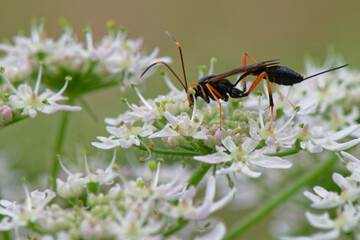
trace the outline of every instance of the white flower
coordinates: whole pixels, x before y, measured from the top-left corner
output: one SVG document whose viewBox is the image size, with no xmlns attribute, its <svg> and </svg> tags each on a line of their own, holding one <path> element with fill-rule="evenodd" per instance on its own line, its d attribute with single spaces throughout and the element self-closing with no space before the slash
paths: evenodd
<svg viewBox="0 0 360 240">
<path fill-rule="evenodd" d="M 113 157 L 109 165 L 105 170 L 101 169 L 100 168 L 95 171 L 95 174 L 88 166 L 88 164 L 86 155 L 84 155 L 84 163 L 87 175 L 84 179 L 84 183 L 86 184 L 91 182 L 92 183 L 97 183 L 100 185 L 110 185 L 114 183 L 114 179 L 119 175 L 111 169 L 115 163 L 116 157 L 116 150 L 114 150 Z"/>
<path fill-rule="evenodd" d="M 131 205 L 129 209 L 124 212 L 112 207 L 112 210 L 116 218 L 117 222 L 112 221 L 107 227 L 109 232 L 118 239 L 128 239 L 151 240 L 158 240 L 162 239 L 161 231 L 166 223 L 167 222 L 155 219 L 150 213 L 154 207 L 154 203 L 153 199 L 149 199 L 143 202 L 134 201 Z"/>
<path fill-rule="evenodd" d="M 26 196 L 26 203 L 23 205 L 5 200 L 0 200 L 0 215 L 4 216 L 0 222 L 0 231 L 7 231 L 13 229 L 15 230 L 15 235 L 18 235 L 19 227 L 26 226 L 30 222 L 34 222 L 41 213 L 50 202 L 56 195 L 53 191 L 49 190 L 45 190 L 44 192 L 40 192 L 36 190 L 30 193 L 29 192 L 25 185 L 24 187 Z"/>
<path fill-rule="evenodd" d="M 65 182 L 58 178 L 56 180 L 56 191 L 61 198 L 70 199 L 79 196 L 82 192 L 84 188 L 84 180 L 82 176 L 82 173 L 75 173 L 77 174 L 72 174 L 68 176 L 66 182 Z"/>
<path fill-rule="evenodd" d="M 104 149 L 108 149 L 113 148 L 119 146 L 123 148 L 128 148 L 134 145 L 139 146 L 141 142 L 140 137 L 145 137 L 151 135 L 155 128 L 151 125 L 145 125 L 141 127 L 137 127 L 133 126 L 129 123 L 125 123 L 123 126 L 117 127 L 107 126 L 106 129 L 111 135 L 109 138 L 103 137 L 96 137 L 103 143 L 92 142 L 92 145 L 96 146 L 96 147 Z"/>
<path fill-rule="evenodd" d="M 235 187 L 226 195 L 221 199 L 215 202 L 214 203 L 216 183 L 214 176 L 209 176 L 207 182 L 205 195 L 201 205 L 198 207 L 194 206 L 194 203 L 193 203 L 196 192 L 196 187 L 192 186 L 187 190 L 178 198 L 179 202 L 177 206 L 167 203 L 162 207 L 161 212 L 166 215 L 176 218 L 194 219 L 197 220 L 203 219 L 207 217 L 212 213 L 218 210 L 227 204 L 232 198 L 236 191 Z"/>
<path fill-rule="evenodd" d="M 330 192 L 322 187 L 318 186 L 314 187 L 314 190 L 317 195 L 311 193 L 307 191 L 304 192 L 304 194 L 307 198 L 313 202 L 311 206 L 315 208 L 331 208 L 343 204 L 348 201 L 353 201 L 358 198 L 360 194 L 360 190 L 353 178 L 351 177 L 344 178 L 343 176 L 337 173 L 333 173 L 333 178 L 334 182 L 340 187 L 341 191 L 340 195 L 336 192 Z"/>
<path fill-rule="evenodd" d="M 195 139 L 203 139 L 201 140 L 207 139 L 207 135 L 205 134 L 209 131 L 205 127 L 201 127 L 203 120 L 203 115 L 199 114 L 190 119 L 189 115 L 185 114 L 181 114 L 175 117 L 169 111 L 164 112 L 164 116 L 168 121 L 169 123 L 165 125 L 163 129 L 150 135 L 149 138 L 166 137 L 189 136 L 193 137 Z"/>
<path fill-rule="evenodd" d="M 335 133 L 327 133 L 326 130 L 321 127 L 313 126 L 309 124 L 304 126 L 302 131 L 299 137 L 301 140 L 301 148 L 306 149 L 310 152 L 315 153 L 321 152 L 325 149 L 331 151 L 339 151 L 347 149 L 360 143 L 360 138 L 354 139 L 347 142 L 340 143 L 336 142 L 348 136 L 356 130 L 360 128 L 360 125 L 353 125 L 345 128 Z"/>
<path fill-rule="evenodd" d="M 13 119 L 14 110 L 9 107 L 10 106 L 5 105 L 4 106 L 0 106 L 0 125 L 5 124 L 9 122 Z"/>
<path fill-rule="evenodd" d="M 129 145 L 126 140 L 119 139 L 115 139 L 115 136 L 112 136 L 106 137 L 99 136 L 96 138 L 102 142 L 92 142 L 92 145 L 98 148 L 105 149 L 112 149 L 116 147 L 120 146 L 124 148 L 128 148 L 129 146 Z"/>
<path fill-rule="evenodd" d="M 230 136 L 228 136 L 222 140 L 222 144 L 226 147 L 216 146 L 216 153 L 208 155 L 202 156 L 197 156 L 193 159 L 200 161 L 212 164 L 216 164 L 221 163 L 232 161 L 231 166 L 222 168 L 216 172 L 219 174 L 225 174 L 233 172 L 240 172 L 250 177 L 254 178 L 259 177 L 261 173 L 250 169 L 256 166 L 267 168 L 278 168 L 282 169 L 289 168 L 293 165 L 290 162 L 279 157 L 269 156 L 265 155 L 261 150 L 257 150 L 255 149 L 258 143 L 250 138 L 245 138 L 244 142 L 238 146 L 234 143 Z M 230 153 L 226 153 L 227 150 Z"/>
<path fill-rule="evenodd" d="M 36 83 L 34 90 L 27 84 L 20 84 L 16 90 L 13 85 L 4 73 L 1 73 L 1 76 L 5 79 L 8 84 L 10 88 L 15 94 L 9 97 L 9 102 L 11 106 L 16 109 L 23 109 L 22 115 L 28 115 L 33 118 L 37 115 L 37 111 L 44 112 L 42 113 L 50 114 L 54 113 L 59 110 L 66 111 L 80 111 L 82 107 L 65 105 L 60 105 L 56 102 L 68 99 L 62 95 L 66 88 L 68 83 L 68 79 L 65 80 L 65 84 L 61 90 L 57 93 L 52 92 L 51 90 L 47 89 L 43 93 L 39 95 L 38 93 L 40 85 L 42 72 L 42 66 L 40 66 L 38 75 Z"/>
<path fill-rule="evenodd" d="M 323 229 L 332 229 L 340 231 L 347 233 L 354 229 L 358 224 L 360 219 L 360 213 L 358 208 L 347 204 L 345 206 L 344 204 L 342 211 L 338 213 L 337 217 L 335 219 L 331 219 L 328 213 L 327 212 L 323 214 L 319 215 L 308 212 L 306 212 L 306 217 L 310 224 L 314 226 L 315 227 Z"/>
<path fill-rule="evenodd" d="M 94 46 L 92 36 L 91 29 L 87 29 L 86 34 L 85 33 L 87 51 L 92 61 L 98 61 L 99 74 L 105 73 L 116 74 L 124 72 L 126 76 L 124 80 L 125 85 L 129 85 L 132 83 L 141 83 L 148 75 L 141 78 L 139 76 L 151 63 L 159 61 L 171 62 L 169 57 L 156 58 L 159 51 L 156 49 L 148 55 L 141 54 L 142 42 L 143 42 L 141 38 L 135 40 L 127 39 L 127 35 L 126 31 L 117 31 L 119 32 L 110 31 L 98 44 Z"/>
<path fill-rule="evenodd" d="M 358 183 L 360 183 L 360 159 L 359 159 L 352 155 L 346 152 L 342 151 L 340 153 L 341 155 L 339 156 L 343 163 L 344 162 L 346 161 L 341 157 L 346 157 L 344 158 L 350 161 L 346 164 L 346 167 L 351 173 L 350 179 L 357 182 Z"/>
<path fill-rule="evenodd" d="M 39 61 L 36 55 L 38 52 L 44 53 L 53 48 L 54 40 L 44 37 L 43 32 L 43 24 L 39 24 L 37 27 L 34 23 L 31 27 L 30 37 L 20 36 L 20 35 L 13 38 L 14 45 L 4 43 L 0 44 L 0 50 L 6 54 L 0 59 L 0 66 L 4 66 L 6 75 L 13 81 L 22 81 L 27 78 L 32 74 L 33 70 L 32 68 L 35 64 L 33 60 Z"/>
<path fill-rule="evenodd" d="M 283 240 L 332 240 L 338 239 L 342 233 L 349 233 L 354 230 L 358 226 L 360 218 L 360 213 L 358 208 L 348 204 L 343 206 L 342 210 L 337 212 L 337 216 L 333 219 L 331 219 L 329 213 L 326 212 L 322 214 L 314 214 L 307 211 L 305 215 L 310 224 L 315 227 L 320 229 L 329 230 L 326 232 L 321 232 L 309 236 L 287 237 L 280 238 Z"/>
</svg>

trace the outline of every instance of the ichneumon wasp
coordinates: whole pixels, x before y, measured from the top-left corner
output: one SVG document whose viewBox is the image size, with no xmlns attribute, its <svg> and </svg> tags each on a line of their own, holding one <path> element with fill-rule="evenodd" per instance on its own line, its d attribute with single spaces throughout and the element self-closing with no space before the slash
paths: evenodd
<svg viewBox="0 0 360 240">
<path fill-rule="evenodd" d="M 267 88 L 269 96 L 269 105 L 271 113 L 270 122 L 271 131 L 274 139 L 276 139 L 273 128 L 273 114 L 274 105 L 270 83 L 272 83 L 281 96 L 285 98 L 278 88 L 276 84 L 285 85 L 291 85 L 296 84 L 313 77 L 341 68 L 346 67 L 348 64 L 337 67 L 306 77 L 286 67 L 278 65 L 279 63 L 277 59 L 259 62 L 245 52 L 242 56 L 242 66 L 226 72 L 218 74 L 205 76 L 198 81 L 198 83 L 187 83 L 186 75 L 182 51 L 180 44 L 169 32 L 165 32 L 176 44 L 178 46 L 183 74 L 184 81 L 178 76 L 168 64 L 162 61 L 155 62 L 146 68 L 140 77 L 141 77 L 151 68 L 156 65 L 161 64 L 167 67 L 180 83 L 184 89 L 187 95 L 189 106 L 193 107 L 195 98 L 199 97 L 205 100 L 206 103 L 210 103 L 210 99 L 218 102 L 220 113 L 220 129 L 221 127 L 221 106 L 220 99 L 226 102 L 230 98 L 240 98 L 248 96 L 261 81 L 261 80 L 266 79 Z M 256 78 L 248 90 L 247 88 L 246 83 L 246 77 L 253 74 Z M 242 74 L 233 85 L 227 78 L 237 74 Z M 243 80 L 243 89 L 241 90 L 235 87 Z M 250 65 L 246 65 L 246 58 L 248 58 L 254 63 Z M 295 106 L 289 101 L 290 105 Z"/>
</svg>

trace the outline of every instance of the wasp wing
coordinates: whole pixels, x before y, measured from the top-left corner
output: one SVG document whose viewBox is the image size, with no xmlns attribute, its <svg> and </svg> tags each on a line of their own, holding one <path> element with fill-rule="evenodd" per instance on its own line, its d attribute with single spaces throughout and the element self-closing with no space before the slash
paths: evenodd
<svg viewBox="0 0 360 240">
<path fill-rule="evenodd" d="M 264 61 L 238 68 L 228 71 L 224 73 L 218 74 L 206 81 L 206 83 L 213 82 L 220 80 L 233 75 L 241 73 L 250 72 L 267 68 L 268 67 L 275 66 L 279 64 L 278 59 L 274 59 L 272 60 Z"/>
</svg>

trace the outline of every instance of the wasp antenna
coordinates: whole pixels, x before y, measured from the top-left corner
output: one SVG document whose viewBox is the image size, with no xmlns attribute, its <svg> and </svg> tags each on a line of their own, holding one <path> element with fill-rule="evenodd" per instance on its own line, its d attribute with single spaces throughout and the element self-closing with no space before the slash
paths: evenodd
<svg viewBox="0 0 360 240">
<path fill-rule="evenodd" d="M 184 63 L 182 51 L 180 44 L 175 38 L 172 34 L 167 31 L 164 32 L 175 42 L 178 47 L 180 55 L 181 63 L 184 79 L 185 85 L 188 86 L 186 76 Z M 186 92 L 186 89 L 185 90 Z"/>
<path fill-rule="evenodd" d="M 186 88 L 185 86 L 181 80 L 178 76 L 168 64 L 162 61 L 157 61 L 159 62 L 155 62 L 148 66 L 143 72 L 140 76 L 140 78 L 143 77 L 144 74 L 151 68 L 156 65 L 160 64 L 165 65 L 176 78 L 180 83 L 186 92 Z"/>
<path fill-rule="evenodd" d="M 339 66 L 325 71 L 317 73 L 317 74 L 312 75 L 305 78 L 304 79 L 304 80 L 315 77 L 316 76 L 321 75 L 328 72 L 333 71 L 347 66 L 350 64 L 344 64 L 346 65 Z"/>
</svg>

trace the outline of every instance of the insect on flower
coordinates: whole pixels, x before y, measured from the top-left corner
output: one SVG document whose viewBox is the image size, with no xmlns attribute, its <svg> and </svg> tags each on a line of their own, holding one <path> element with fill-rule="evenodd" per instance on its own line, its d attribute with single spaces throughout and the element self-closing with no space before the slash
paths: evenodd
<svg viewBox="0 0 360 240">
<path fill-rule="evenodd" d="M 196 83 L 187 83 L 186 75 L 182 51 L 180 44 L 169 32 L 166 32 L 178 47 L 179 51 L 184 80 L 182 81 L 180 78 L 167 63 L 160 61 L 155 62 L 146 68 L 140 77 L 141 77 L 152 67 L 159 64 L 165 65 L 181 84 L 187 95 L 189 106 L 193 107 L 195 98 L 199 97 L 205 100 L 206 103 L 210 103 L 210 99 L 218 102 L 220 113 L 220 129 L 221 127 L 221 106 L 220 99 L 226 102 L 230 98 L 240 98 L 248 96 L 261 81 L 262 79 L 266 79 L 269 96 L 269 105 L 271 112 L 270 127 L 274 139 L 276 139 L 273 128 L 273 110 L 274 106 L 270 82 L 271 82 L 281 96 L 285 98 L 276 85 L 276 84 L 287 85 L 293 85 L 313 77 L 347 66 L 347 64 L 324 71 L 307 77 L 304 77 L 300 74 L 286 67 L 277 65 L 279 64 L 278 59 L 258 62 L 246 52 L 242 56 L 242 66 L 226 72 L 214 75 L 207 75 L 202 78 Z M 246 77 L 253 74 L 256 78 L 247 91 L 246 85 Z M 237 74 L 242 74 L 233 85 L 226 77 L 232 76 Z M 241 90 L 235 87 L 243 80 L 243 89 Z M 250 65 L 246 65 L 246 60 L 247 57 L 254 63 Z M 295 106 L 289 101 L 290 105 Z"/>
</svg>

